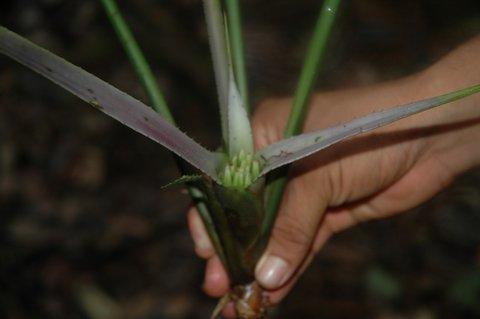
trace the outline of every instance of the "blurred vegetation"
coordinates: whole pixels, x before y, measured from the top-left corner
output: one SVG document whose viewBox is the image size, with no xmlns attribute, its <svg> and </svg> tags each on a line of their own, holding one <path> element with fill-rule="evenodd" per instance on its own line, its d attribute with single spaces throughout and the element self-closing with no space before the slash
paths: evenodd
<svg viewBox="0 0 480 319">
<path fill-rule="evenodd" d="M 52 84 L 5 58 L 0 59 L 0 318 L 16 319 L 31 318 L 206 318 L 215 302 L 202 294 L 203 263 L 195 258 L 184 220 L 189 198 L 176 190 L 159 190 L 162 186 L 176 177 L 176 170 L 167 152 L 151 142 L 92 109 Z M 408 214 L 386 220 L 367 223 L 337 236 L 330 241 L 293 292 L 276 312 L 279 318 L 480 318 L 480 173 L 478 169 L 467 174 L 439 196 Z M 466 39 L 480 32 L 480 3 L 476 0 L 441 1 L 435 0 L 405 1 L 351 0 L 345 2 L 327 59 L 327 67 L 318 84 L 320 90 L 368 84 L 405 75 L 425 67 Z M 138 0 L 119 2 L 150 61 L 181 127 L 209 148 L 219 142 L 219 127 L 213 77 L 200 1 L 192 0 Z M 1 23 L 145 101 L 145 96 L 98 2 L 55 0 L 5 0 L 0 3 Z M 244 11 L 247 62 L 254 105 L 266 97 L 292 94 L 306 43 L 321 2 L 312 0 L 276 1 L 244 0 Z"/>
</svg>

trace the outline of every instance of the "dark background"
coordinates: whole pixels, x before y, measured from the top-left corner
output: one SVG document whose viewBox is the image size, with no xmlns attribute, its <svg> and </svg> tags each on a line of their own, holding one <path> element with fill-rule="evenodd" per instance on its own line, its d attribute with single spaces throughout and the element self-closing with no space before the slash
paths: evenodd
<svg viewBox="0 0 480 319">
<path fill-rule="evenodd" d="M 203 262 L 195 258 L 185 222 L 185 210 L 190 200 L 177 189 L 160 190 L 161 186 L 176 178 L 177 172 L 168 153 L 156 144 L 120 125 L 54 85 L 4 57 L 0 57 L 0 318 L 16 319 L 31 318 L 207 318 L 216 302 L 202 294 Z M 468 173 L 443 193 L 413 212 L 386 220 L 370 222 L 338 235 L 328 243 L 292 293 L 276 311 L 276 318 L 480 318 L 480 173 L 479 169 Z M 480 32 L 480 2 L 476 0 L 437 1 L 347 0 L 343 5 L 318 86 L 323 90 L 368 84 L 409 74 L 430 64 L 460 43 Z M 200 0 L 124 0 L 119 3 L 152 65 L 168 101 L 182 129 L 212 149 L 220 140 L 214 85 Z M 98 2 L 93 1 L 39 0 L 2 0 L 0 4 L 0 23 L 34 41 L 145 101 L 145 96 Z M 269 96 L 292 95 L 306 43 L 322 1 L 311 0 L 288 1 L 243 0 L 249 75 L 254 104 Z"/>
</svg>

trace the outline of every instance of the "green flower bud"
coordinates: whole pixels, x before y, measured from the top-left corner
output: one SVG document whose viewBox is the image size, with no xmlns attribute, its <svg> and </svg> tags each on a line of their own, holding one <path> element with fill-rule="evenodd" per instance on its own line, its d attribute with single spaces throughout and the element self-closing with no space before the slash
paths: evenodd
<svg viewBox="0 0 480 319">
<path fill-rule="evenodd" d="M 258 161 L 257 160 L 253 160 L 251 167 L 251 173 L 254 178 L 256 178 L 260 173 L 260 165 Z"/>
<path fill-rule="evenodd" d="M 233 181 L 232 174 L 232 170 L 230 167 L 230 165 L 227 165 L 225 168 L 223 176 L 223 185 L 226 187 L 228 187 L 232 185 Z"/>
<path fill-rule="evenodd" d="M 243 188 L 243 174 L 241 172 L 237 171 L 234 173 L 233 182 L 233 187 L 238 188 Z"/>
<path fill-rule="evenodd" d="M 261 166 L 259 161 L 255 159 L 252 154 L 246 153 L 242 150 L 236 155 L 231 158 L 230 162 L 225 166 L 223 171 L 220 175 L 221 180 L 221 184 L 226 187 L 229 187 L 241 189 L 247 188 L 256 180 L 259 175 L 261 171 Z"/>
</svg>

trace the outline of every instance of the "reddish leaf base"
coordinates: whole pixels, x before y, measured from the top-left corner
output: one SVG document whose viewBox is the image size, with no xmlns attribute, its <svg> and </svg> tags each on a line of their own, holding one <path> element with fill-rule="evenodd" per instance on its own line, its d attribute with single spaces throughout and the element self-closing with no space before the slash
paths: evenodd
<svg viewBox="0 0 480 319">
<path fill-rule="evenodd" d="M 211 319 L 216 318 L 227 304 L 232 301 L 234 304 L 237 318 L 242 319 L 267 319 L 267 310 L 270 305 L 268 299 L 265 295 L 263 289 L 255 282 L 245 285 L 240 285 L 233 287 L 232 291 L 221 298 L 213 313 Z"/>
</svg>

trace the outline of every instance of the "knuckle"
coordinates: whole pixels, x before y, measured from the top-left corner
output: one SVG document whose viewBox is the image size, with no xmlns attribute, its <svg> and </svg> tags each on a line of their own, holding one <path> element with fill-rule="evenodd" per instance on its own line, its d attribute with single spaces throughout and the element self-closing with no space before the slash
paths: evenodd
<svg viewBox="0 0 480 319">
<path fill-rule="evenodd" d="M 259 105 L 256 109 L 252 121 L 252 128 L 253 130 L 255 143 L 258 149 L 281 139 L 283 130 L 281 123 L 283 119 L 285 105 L 287 105 L 283 99 L 269 99 L 259 104 Z"/>
<path fill-rule="evenodd" d="M 252 122 L 252 126 L 253 132 L 255 145 L 260 149 L 281 139 L 281 132 L 279 128 L 270 122 L 266 119 L 256 119 Z"/>
<path fill-rule="evenodd" d="M 323 223 L 324 223 L 325 227 L 325 231 L 327 232 L 327 236 L 329 237 L 339 233 L 340 232 L 346 228 L 341 226 L 338 222 L 336 218 L 335 213 L 330 213 L 325 215 Z"/>
<path fill-rule="evenodd" d="M 328 169 L 324 170 L 324 178 L 323 178 L 325 190 L 328 194 L 329 200 L 329 204 L 333 206 L 339 206 L 345 202 L 349 195 L 347 191 L 348 187 L 347 188 L 348 183 L 345 179 L 345 166 L 342 160 L 339 160 L 332 163 L 328 166 Z"/>
<path fill-rule="evenodd" d="M 370 220 L 376 219 L 379 216 L 381 216 L 381 210 L 379 210 L 373 202 L 368 202 L 361 205 L 356 209 L 352 211 L 352 217 L 354 220 L 356 224 L 358 224 L 366 222 Z"/>
</svg>

